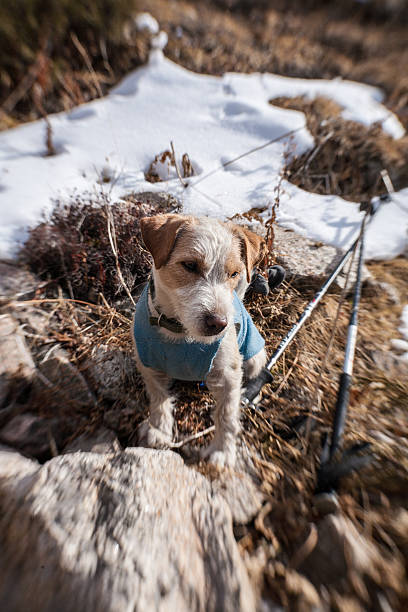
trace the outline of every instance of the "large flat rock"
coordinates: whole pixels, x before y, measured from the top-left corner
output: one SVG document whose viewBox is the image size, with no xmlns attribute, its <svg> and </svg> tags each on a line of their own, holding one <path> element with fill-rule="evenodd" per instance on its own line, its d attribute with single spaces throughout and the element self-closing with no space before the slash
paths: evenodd
<svg viewBox="0 0 408 612">
<path fill-rule="evenodd" d="M 59 456 L 42 466 L 9 451 L 0 450 L 0 608 L 9 612 L 86 612 L 91 610 L 120 612 L 157 610 L 170 611 L 249 611 L 255 609 L 255 598 L 233 535 L 231 514 L 226 503 L 203 475 L 186 466 L 178 455 L 170 451 L 133 448 L 116 454 L 76 453 Z"/>
</svg>

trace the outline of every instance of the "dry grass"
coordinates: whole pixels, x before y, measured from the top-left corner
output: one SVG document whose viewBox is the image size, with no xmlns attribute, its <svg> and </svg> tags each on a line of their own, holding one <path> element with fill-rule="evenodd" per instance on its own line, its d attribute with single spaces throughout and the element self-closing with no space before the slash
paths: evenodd
<svg viewBox="0 0 408 612">
<path fill-rule="evenodd" d="M 374 196 L 387 192 L 381 180 L 381 170 L 386 168 L 396 189 L 400 190 L 408 185 L 408 136 L 395 140 L 384 132 L 379 124 L 367 127 L 355 122 L 344 120 L 340 114 L 342 109 L 335 102 L 321 97 L 311 101 L 303 96 L 294 98 L 278 98 L 271 100 L 271 104 L 304 112 L 309 130 L 313 136 L 315 143 L 311 150 L 300 156 L 292 158 L 286 166 L 285 170 L 289 180 L 305 190 L 323 194 L 336 194 L 355 201 L 369 200 Z"/>
<path fill-rule="evenodd" d="M 168 57 L 194 71 L 219 75 L 229 71 L 254 72 L 269 72 L 305 78 L 328 78 L 341 77 L 365 82 L 382 87 L 386 93 L 386 102 L 407 127 L 408 123 L 408 85 L 406 31 L 406 6 L 378 1 L 361 4 L 351 0 L 340 3 L 315 1 L 236 2 L 229 0 L 204 3 L 195 1 L 137 0 L 105 1 L 107 6 L 114 7 L 115 24 L 111 27 L 111 13 L 100 9 L 104 2 L 92 2 L 92 12 L 80 1 L 60 3 L 50 14 L 46 6 L 32 0 L 25 0 L 18 4 L 34 5 L 36 11 L 31 19 L 29 11 L 21 12 L 12 7 L 2 9 L 2 42 L 4 68 L 0 80 L 0 129 L 53 112 L 67 109 L 103 94 L 130 70 L 146 61 L 150 46 L 150 36 L 132 31 L 126 22 L 133 10 L 146 10 L 152 13 L 170 37 L 165 52 Z M 51 39 L 56 38 L 58 44 L 48 44 L 50 16 L 54 19 Z M 86 55 L 79 51 L 69 32 L 74 32 Z M 47 19 L 38 19 L 45 11 Z"/>
<path fill-rule="evenodd" d="M 57 2 L 47 2 L 35 0 L 17 0 L 12 3 L 3 2 L 0 7 L 0 129 L 11 127 L 17 122 L 32 120 L 60 110 L 66 110 L 103 94 L 127 72 L 146 61 L 150 46 L 150 35 L 136 31 L 132 19 L 138 7 L 138 0 L 93 0 L 87 3 L 82 0 L 61 0 Z"/>
<path fill-rule="evenodd" d="M 172 151 L 166 150 L 156 155 L 145 174 L 145 179 L 152 183 L 162 182 L 164 180 L 168 180 L 173 168 L 176 172 L 179 179 L 184 185 L 182 178 L 186 178 L 194 176 L 195 172 L 193 166 L 187 153 L 184 153 L 181 158 L 181 169 L 176 160 L 173 144 L 172 142 Z M 167 178 L 162 178 L 164 174 Z"/>
<path fill-rule="evenodd" d="M 150 0 L 142 5 L 153 13 L 169 36 L 169 41 L 164 53 L 171 59 L 196 72 L 220 75 L 228 71 L 253 72 L 270 72 L 289 76 L 309 78 L 330 78 L 341 77 L 364 82 L 384 88 L 386 95 L 386 103 L 392 111 L 396 112 L 404 125 L 408 126 L 408 85 L 406 31 L 406 4 L 388 11 L 384 9 L 386 2 L 370 2 L 364 5 L 351 0 L 343 2 L 299 1 L 300 0 L 265 2 L 238 2 L 227 0 L 207 3 L 188 1 L 169 3 L 162 0 Z"/>
<path fill-rule="evenodd" d="M 275 384 L 263 392 L 263 412 L 244 411 L 242 436 L 257 458 L 256 463 L 268 502 L 254 522 L 236 532 L 241 550 L 254 556 L 260 547 L 265 553 L 261 581 L 262 595 L 287 609 L 308 610 L 317 605 L 311 584 L 296 571 L 314 535 L 310 524 L 317 518 L 313 505 L 322 434 L 330 430 L 343 354 L 350 304 L 347 299 L 340 315 L 331 354 L 325 368 L 321 369 L 340 295 L 332 289 L 275 368 Z M 153 12 L 169 35 L 166 55 L 193 70 L 218 75 L 228 70 L 276 72 L 299 77 L 342 77 L 359 79 L 386 88 L 388 106 L 408 125 L 408 74 L 406 70 L 406 26 L 389 18 L 382 24 L 357 3 L 290 2 L 262 3 L 238 3 L 238 13 L 228 13 L 220 0 L 217 8 L 193 2 L 153 0 L 139 6 Z M 408 473 L 407 378 L 376 365 L 375 352 L 388 351 L 390 338 L 396 337 L 401 309 L 380 287 L 366 286 L 363 293 L 355 371 L 345 435 L 346 448 L 358 441 L 369 441 L 375 460 L 368 468 L 343 480 L 338 494 L 342 511 L 387 560 L 389 571 L 378 577 L 379 587 L 386 590 L 393 609 L 407 609 L 408 525 L 407 492 Z M 124 296 L 104 219 L 98 221 L 99 239 L 81 252 L 86 265 L 69 266 L 81 240 L 66 240 L 60 228 L 55 237 L 71 244 L 68 260 L 41 238 L 51 230 L 45 225 L 34 235 L 29 251 L 40 258 L 36 270 L 53 283 L 38 290 L 39 301 L 23 304 L 47 313 L 50 322 L 45 336 L 26 334 L 34 352 L 59 343 L 83 373 L 97 397 L 88 410 L 71 404 L 59 406 L 58 416 L 72 421 L 66 435 L 73 438 L 104 423 L 114 430 L 124 446 L 134 444 L 136 427 L 145 416 L 146 400 L 141 380 L 134 371 L 129 371 L 121 394 L 113 401 L 99 395 L 97 386 L 88 374 L 94 348 L 101 345 L 127 354 L 131 352 L 129 308 L 119 309 L 113 304 L 118 292 Z M 353 199 L 368 197 L 379 190 L 377 172 L 386 166 L 396 186 L 407 185 L 407 140 L 391 141 L 378 127 L 366 128 L 341 120 L 338 107 L 329 101 L 296 99 L 277 102 L 306 111 L 309 126 L 316 139 L 316 148 L 292 164 L 292 180 L 305 188 L 320 192 L 336 192 Z M 91 45 L 85 49 L 96 71 L 92 75 L 75 47 L 68 52 L 78 54 L 72 69 L 64 72 L 60 87 L 48 90 L 46 111 L 60 109 L 96 96 L 129 69 L 147 57 L 148 39 L 125 47 L 122 61 L 111 70 L 94 61 L 98 54 Z M 267 297 L 254 298 L 247 306 L 272 353 L 318 287 L 316 279 L 293 281 Z M 212 398 L 196 384 L 175 384 L 177 424 L 180 437 L 200 432 L 211 425 Z M 372 609 L 376 603 L 370 596 L 352 575 L 341 593 L 329 589 L 327 599 L 332 609 Z M 403 304 L 408 300 L 408 260 L 399 258 L 391 262 L 368 264 L 376 280 L 393 284 Z M 96 255 L 104 233 L 103 268 L 109 260 L 110 285 L 105 285 L 89 265 L 92 252 Z M 46 388 L 29 409 L 49 418 L 56 415 L 50 408 L 53 390 Z M 7 117 L 7 121 L 38 116 L 27 96 Z M 57 286 L 70 289 L 84 301 L 67 300 Z M 306 416 L 312 416 L 310 431 L 294 426 Z M 82 294 L 78 294 L 72 271 L 81 275 Z M 138 268 L 139 280 L 146 278 L 146 261 Z M 328 120 L 333 136 L 325 141 L 327 130 L 321 119 Z M 39 238 L 47 248 L 37 253 L 34 245 Z M 126 273 L 127 263 L 120 251 L 119 264 Z M 50 261 L 60 263 L 56 273 L 49 271 Z M 131 287 L 133 274 L 124 275 Z M 207 442 L 207 438 L 197 440 L 197 446 Z M 13 307 L 17 316 L 22 303 Z M 346 14 L 352 5 L 355 15 Z"/>
</svg>

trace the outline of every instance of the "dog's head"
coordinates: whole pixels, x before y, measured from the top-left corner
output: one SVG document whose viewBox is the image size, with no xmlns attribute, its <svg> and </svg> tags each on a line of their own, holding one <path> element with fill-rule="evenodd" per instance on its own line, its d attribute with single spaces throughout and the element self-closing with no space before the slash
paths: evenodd
<svg viewBox="0 0 408 612">
<path fill-rule="evenodd" d="M 157 290 L 157 298 L 161 307 L 165 312 L 169 312 L 182 323 L 189 336 L 196 341 L 210 343 L 224 334 L 228 326 L 233 324 L 233 292 L 244 275 L 249 282 L 252 268 L 264 254 L 264 242 L 261 237 L 246 229 L 231 223 L 226 224 L 215 219 L 169 214 L 143 218 L 141 222 L 141 227 L 143 239 L 154 260 L 154 280 Z"/>
</svg>

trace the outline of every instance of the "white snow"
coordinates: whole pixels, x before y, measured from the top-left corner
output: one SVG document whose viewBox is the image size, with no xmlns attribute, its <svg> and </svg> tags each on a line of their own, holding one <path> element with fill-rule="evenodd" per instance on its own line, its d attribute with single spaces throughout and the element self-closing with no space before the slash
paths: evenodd
<svg viewBox="0 0 408 612">
<path fill-rule="evenodd" d="M 162 31 L 160 31 L 157 36 L 154 37 L 151 42 L 153 48 L 156 49 L 163 50 L 167 44 L 168 40 L 168 36 L 166 32 Z"/>
<path fill-rule="evenodd" d="M 257 74 L 247 75 L 233 74 L 217 77 L 194 74 L 164 58 L 160 49 L 154 49 L 147 65 L 130 74 L 106 97 L 50 117 L 57 156 L 45 157 L 45 123 L 38 121 L 0 133 L 0 255 L 9 256 L 15 252 L 17 243 L 25 238 L 27 227 L 39 221 L 42 212 L 51 210 L 53 199 L 66 197 L 73 193 L 107 191 L 116 199 L 131 191 L 168 191 L 181 199 L 184 212 L 227 218 L 255 207 L 265 208 L 265 219 L 269 215 L 289 139 L 282 139 L 224 167 L 224 163 L 289 131 L 300 128 L 291 138 L 298 155 L 313 145 L 312 136 L 304 128 L 304 114 L 271 106 L 268 101 L 276 96 L 325 95 L 335 100 L 344 107 L 344 115 L 364 124 L 383 120 L 383 126 L 395 139 L 403 134 L 403 128 L 381 103 L 381 91 L 366 85 L 344 81 L 305 80 Z M 339 197 L 310 194 L 285 181 L 277 218 L 280 223 L 312 238 L 341 247 L 347 246 L 357 234 L 362 217 L 357 204 L 347 202 Z M 395 194 L 391 203 L 382 205 L 368 230 L 367 257 L 390 258 L 405 250 L 407 243 L 408 221 L 408 188 Z M 161 168 L 165 182 L 151 184 L 145 180 L 144 173 L 158 154 L 169 148 L 173 140 L 178 160 L 187 151 L 196 173 L 184 188 L 171 168 Z M 105 184 L 102 177 L 113 179 Z"/>
<path fill-rule="evenodd" d="M 153 34 L 159 34 L 159 25 L 156 19 L 149 13 L 144 12 L 136 15 L 134 20 L 137 30 L 142 31 L 147 31 Z"/>
<path fill-rule="evenodd" d="M 304 96 L 312 100 L 319 96 L 330 98 L 344 108 L 342 115 L 345 119 L 357 121 L 367 125 L 377 122 L 382 125 L 383 130 L 395 138 L 401 138 L 405 132 L 403 127 L 396 117 L 382 105 L 383 95 L 379 89 L 339 78 L 331 80 L 314 79 L 300 79 L 268 74 L 252 74 L 246 75 L 229 73 L 225 78 L 232 92 L 242 98 L 246 96 L 253 97 L 254 92 L 261 97 L 266 96 L 270 98 L 281 96 Z"/>
<path fill-rule="evenodd" d="M 401 323 L 398 329 L 404 339 L 397 339 L 391 340 L 391 345 L 393 349 L 399 352 L 402 352 L 401 359 L 408 362 L 408 304 L 403 309 L 401 315 Z"/>
</svg>

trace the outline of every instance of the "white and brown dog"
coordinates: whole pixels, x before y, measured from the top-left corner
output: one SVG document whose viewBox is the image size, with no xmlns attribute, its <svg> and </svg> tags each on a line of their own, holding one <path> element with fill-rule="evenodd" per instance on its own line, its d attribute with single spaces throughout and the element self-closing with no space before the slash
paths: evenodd
<svg viewBox="0 0 408 612">
<path fill-rule="evenodd" d="M 208 218 L 168 214 L 141 219 L 142 238 L 154 261 L 150 282 L 139 299 L 134 319 L 133 336 L 137 365 L 143 377 L 150 402 L 150 417 L 139 429 L 139 443 L 156 448 L 166 448 L 173 439 L 173 402 L 169 392 L 169 384 L 172 379 L 191 380 L 204 380 L 216 401 L 214 419 L 216 431 L 213 441 L 202 455 L 219 466 L 234 465 L 236 453 L 236 439 L 239 432 L 239 419 L 243 372 L 248 379 L 256 377 L 265 364 L 266 356 L 263 340 L 241 302 L 249 281 L 253 266 L 263 256 L 264 242 L 261 237 L 242 227 Z"/>
</svg>

